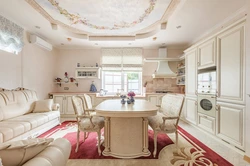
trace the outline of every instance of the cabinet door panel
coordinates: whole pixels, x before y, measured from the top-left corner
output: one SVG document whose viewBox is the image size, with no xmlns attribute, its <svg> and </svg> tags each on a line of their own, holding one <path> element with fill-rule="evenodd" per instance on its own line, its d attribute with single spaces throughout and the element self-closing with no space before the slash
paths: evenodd
<svg viewBox="0 0 250 166">
<path fill-rule="evenodd" d="M 193 50 L 187 53 L 186 56 L 186 74 L 186 94 L 189 95 L 196 96 L 197 84 L 197 66 L 196 49 L 193 49 Z"/>
<path fill-rule="evenodd" d="M 202 114 L 198 114 L 198 126 L 209 132 L 213 134 L 215 134 L 215 118 Z"/>
<path fill-rule="evenodd" d="M 158 103 L 158 96 L 156 95 L 149 95 L 148 97 L 148 101 L 155 105 L 159 104 Z"/>
<path fill-rule="evenodd" d="M 74 115 L 75 114 L 72 102 L 72 96 L 66 96 L 66 100 L 65 103 L 66 101 L 65 106 L 65 114 L 69 114 Z"/>
<path fill-rule="evenodd" d="M 195 99 L 190 98 L 186 98 L 185 101 L 186 105 L 185 114 L 185 119 L 194 124 L 197 124 L 197 100 Z"/>
<path fill-rule="evenodd" d="M 206 42 L 198 47 L 198 69 L 202 69 L 210 67 L 216 66 L 216 58 L 215 43 L 215 39 L 211 39 L 213 40 L 210 40 Z"/>
<path fill-rule="evenodd" d="M 58 96 L 54 95 L 53 99 L 54 97 L 54 103 L 58 103 L 60 106 L 60 113 L 63 114 L 64 114 L 64 96 Z"/>
<path fill-rule="evenodd" d="M 223 101 L 232 102 L 242 104 L 244 103 L 244 95 L 243 97 L 244 86 L 243 81 L 244 83 L 244 78 L 245 66 L 243 62 L 244 62 L 244 27 L 243 25 L 239 25 L 225 32 L 218 36 L 217 41 L 218 45 L 218 93 L 218 100 Z"/>
<path fill-rule="evenodd" d="M 218 114 L 217 119 L 218 117 L 218 122 L 217 135 L 221 138 L 227 141 L 232 144 L 237 146 L 240 148 L 244 147 L 243 146 L 244 131 L 243 128 L 244 128 L 243 123 L 244 122 L 243 119 L 244 111 L 245 107 L 241 105 L 232 104 L 224 103 L 220 102 L 222 103 L 218 103 L 219 107 Z"/>
</svg>

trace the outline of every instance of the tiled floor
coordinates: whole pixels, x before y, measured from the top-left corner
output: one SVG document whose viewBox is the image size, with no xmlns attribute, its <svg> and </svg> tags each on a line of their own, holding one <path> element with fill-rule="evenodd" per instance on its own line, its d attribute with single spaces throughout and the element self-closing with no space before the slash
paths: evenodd
<svg viewBox="0 0 250 166">
<path fill-rule="evenodd" d="M 234 165 L 237 166 L 250 166 L 250 163 L 245 162 L 243 159 L 244 152 L 240 151 L 233 147 L 213 136 L 205 132 L 198 128 L 186 123 L 182 121 L 180 121 L 179 125 L 185 130 L 195 137 L 214 151 L 216 152 Z M 76 160 L 69 160 L 67 166 L 83 165 L 87 166 L 88 165 L 100 165 L 104 166 L 117 165 L 131 166 L 134 165 L 164 165 L 164 163 L 158 163 L 154 161 L 150 160 L 137 160 L 133 159 L 129 160 L 119 160 L 114 160 Z M 62 119 L 62 121 L 69 120 L 74 120 L 72 119 Z"/>
</svg>

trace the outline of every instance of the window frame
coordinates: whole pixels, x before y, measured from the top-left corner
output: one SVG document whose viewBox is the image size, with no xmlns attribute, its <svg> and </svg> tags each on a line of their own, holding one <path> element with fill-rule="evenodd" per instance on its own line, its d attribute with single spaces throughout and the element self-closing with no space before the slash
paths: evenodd
<svg viewBox="0 0 250 166">
<path fill-rule="evenodd" d="M 137 96 L 138 95 L 142 95 L 142 71 L 132 71 L 116 70 L 112 70 L 114 71 L 108 70 L 102 70 L 102 89 L 105 90 L 106 90 L 105 87 L 105 74 L 106 76 L 105 72 L 114 72 L 112 73 L 116 72 L 121 73 L 121 89 L 124 89 L 124 90 L 127 89 L 128 91 L 128 80 L 127 79 L 127 84 L 125 84 L 125 80 L 124 82 L 125 73 L 137 73 L 139 74 L 138 85 L 138 92 L 135 92 Z M 107 93 L 105 94 L 110 95 L 116 95 L 117 91 L 113 90 L 115 91 L 111 92 L 107 91 Z M 125 86 L 125 85 L 127 86 L 125 89 Z M 111 84 L 114 85 L 114 84 L 115 83 Z"/>
</svg>

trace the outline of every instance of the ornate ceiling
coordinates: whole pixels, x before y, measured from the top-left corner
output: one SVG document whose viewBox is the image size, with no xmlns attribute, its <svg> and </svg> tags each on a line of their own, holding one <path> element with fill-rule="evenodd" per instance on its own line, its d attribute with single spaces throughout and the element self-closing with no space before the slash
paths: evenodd
<svg viewBox="0 0 250 166">
<path fill-rule="evenodd" d="M 29 4 L 46 18 L 52 24 L 52 29 L 57 30 L 58 26 L 73 37 L 89 39 L 90 40 L 100 40 L 106 37 L 120 39 L 131 40 L 148 37 L 153 35 L 162 29 L 166 29 L 167 21 L 170 16 L 176 8 L 180 1 L 181 0 L 83 0 L 26 0 Z"/>
</svg>

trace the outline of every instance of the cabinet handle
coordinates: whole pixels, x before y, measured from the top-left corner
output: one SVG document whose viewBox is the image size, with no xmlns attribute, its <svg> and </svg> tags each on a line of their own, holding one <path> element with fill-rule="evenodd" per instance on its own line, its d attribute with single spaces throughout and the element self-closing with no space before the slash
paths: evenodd
<svg viewBox="0 0 250 166">
<path fill-rule="evenodd" d="M 216 96 L 211 96 L 211 98 L 216 98 Z"/>
<path fill-rule="evenodd" d="M 195 92 L 195 95 L 198 95 L 197 89 Z"/>
<path fill-rule="evenodd" d="M 220 109 L 220 105 L 216 105 L 215 108 L 217 111 Z"/>
<path fill-rule="evenodd" d="M 200 66 L 200 64 L 201 63 L 197 62 L 197 65 Z"/>
<path fill-rule="evenodd" d="M 195 103 L 196 106 L 198 104 L 196 100 Z"/>
<path fill-rule="evenodd" d="M 207 119 L 209 117 L 205 116 L 200 116 L 203 117 Z"/>
</svg>

